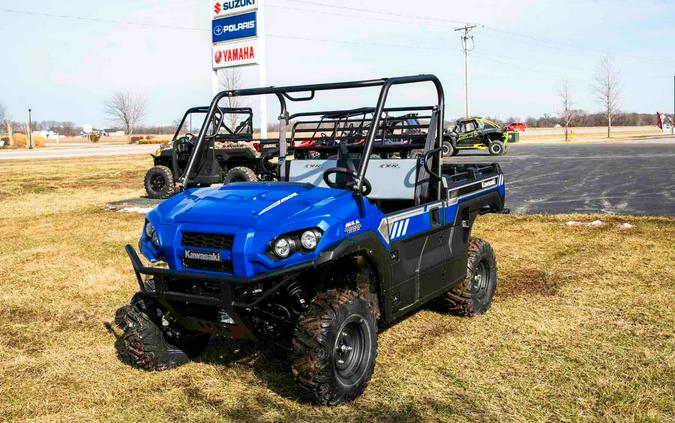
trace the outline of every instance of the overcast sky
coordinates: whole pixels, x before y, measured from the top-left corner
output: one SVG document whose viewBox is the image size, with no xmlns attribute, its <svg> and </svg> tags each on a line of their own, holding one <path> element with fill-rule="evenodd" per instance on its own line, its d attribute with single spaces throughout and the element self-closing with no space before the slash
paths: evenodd
<svg viewBox="0 0 675 423">
<path fill-rule="evenodd" d="M 445 87 L 448 119 L 463 114 L 463 64 L 459 35 L 452 29 L 464 22 L 477 23 L 474 49 L 470 56 L 471 114 L 502 117 L 556 114 L 558 107 L 557 89 L 563 78 L 568 78 L 576 106 L 587 111 L 599 111 L 590 88 L 597 65 L 603 55 L 611 55 L 622 75 L 622 110 L 650 112 L 672 110 L 675 67 L 675 1 L 529 1 L 371 0 L 367 2 L 355 0 L 267 0 L 268 85 L 277 85 L 374 78 L 410 74 L 433 73 L 441 78 Z M 104 114 L 104 101 L 114 90 L 128 90 L 148 97 L 147 124 L 169 124 L 189 106 L 207 104 L 211 97 L 210 0 L 123 0 L 100 2 L 84 0 L 24 2 L 0 0 L 0 99 L 15 120 L 25 120 L 25 110 L 31 105 L 36 120 L 66 120 L 98 126 L 110 126 Z M 318 99 L 322 106 L 373 106 L 377 97 L 373 93 Z M 396 101 L 418 105 L 425 92 L 419 90 L 403 94 Z M 246 85 L 257 85 L 254 69 L 248 68 Z M 270 119 L 278 112 L 270 105 Z M 357 9 L 379 10 L 379 14 Z"/>
</svg>

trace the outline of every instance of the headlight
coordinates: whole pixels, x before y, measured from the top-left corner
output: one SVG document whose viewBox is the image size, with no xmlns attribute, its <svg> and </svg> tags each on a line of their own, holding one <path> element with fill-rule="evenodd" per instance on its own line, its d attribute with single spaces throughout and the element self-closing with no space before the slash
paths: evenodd
<svg viewBox="0 0 675 423">
<path fill-rule="evenodd" d="M 274 244 L 274 251 L 277 256 L 281 258 L 287 258 L 291 253 L 293 245 L 292 246 L 292 241 L 284 237 L 280 237 Z"/>
<path fill-rule="evenodd" d="M 148 221 L 147 220 L 145 227 L 145 231 L 144 229 L 146 239 L 150 240 L 152 244 L 156 247 L 160 246 L 158 235 L 153 225 Z"/>
<path fill-rule="evenodd" d="M 273 240 L 268 250 L 268 256 L 273 255 L 271 258 L 285 259 L 296 252 L 303 253 L 307 253 L 315 250 L 323 234 L 322 230 L 318 228 L 313 228 L 287 233 L 282 235 Z"/>
<path fill-rule="evenodd" d="M 320 238 L 320 233 L 314 230 L 308 230 L 303 232 L 300 239 L 302 245 L 304 249 L 310 250 L 314 250 L 316 247 Z"/>
</svg>

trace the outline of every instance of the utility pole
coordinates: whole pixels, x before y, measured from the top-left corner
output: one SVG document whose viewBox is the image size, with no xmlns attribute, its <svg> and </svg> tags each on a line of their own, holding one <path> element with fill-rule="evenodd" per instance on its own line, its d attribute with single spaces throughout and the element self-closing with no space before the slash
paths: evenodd
<svg viewBox="0 0 675 423">
<path fill-rule="evenodd" d="M 671 135 L 675 135 L 675 75 L 673 81 L 674 82 L 673 89 L 674 98 L 673 101 L 674 101 L 673 106 L 673 114 L 671 120 Z"/>
<path fill-rule="evenodd" d="M 470 31 L 476 27 L 476 25 L 465 25 L 464 27 L 456 28 L 455 27 L 455 31 L 463 31 L 464 33 L 461 37 L 464 56 L 465 90 L 465 118 L 470 118 L 469 101 L 468 74 L 468 55 L 469 51 L 473 50 L 473 38 L 475 37 L 469 35 Z M 471 48 L 469 48 L 469 39 L 471 42 Z"/>
<path fill-rule="evenodd" d="M 32 138 L 32 123 L 31 114 L 32 110 L 30 107 L 28 110 L 29 114 L 28 115 L 28 131 L 29 149 L 33 149 Z"/>
</svg>

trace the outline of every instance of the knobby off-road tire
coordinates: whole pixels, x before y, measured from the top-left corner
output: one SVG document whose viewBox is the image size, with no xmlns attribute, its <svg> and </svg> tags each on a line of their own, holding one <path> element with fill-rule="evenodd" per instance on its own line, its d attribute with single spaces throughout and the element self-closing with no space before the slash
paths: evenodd
<svg viewBox="0 0 675 423">
<path fill-rule="evenodd" d="M 505 147 L 503 142 L 501 141 L 490 141 L 490 142 L 488 146 L 489 153 L 492 155 L 501 155 L 505 154 Z"/>
<path fill-rule="evenodd" d="M 365 390 L 373 374 L 377 353 L 377 322 L 365 298 L 353 291 L 345 289 L 334 289 L 318 294 L 308 309 L 300 318 L 295 330 L 293 342 L 292 371 L 298 386 L 301 390 L 304 399 L 323 405 L 334 405 L 353 400 Z"/>
<path fill-rule="evenodd" d="M 452 143 L 446 141 L 442 143 L 442 156 L 444 157 L 448 157 L 453 156 L 457 153 L 455 153 L 456 149 L 453 147 Z"/>
<path fill-rule="evenodd" d="M 171 328 L 163 329 L 160 315 L 161 311 L 155 301 L 138 292 L 132 299 L 130 305 L 126 308 L 127 312 L 125 317 L 124 334 L 124 345 L 132 362 L 141 368 L 148 370 L 164 370 L 174 368 L 190 361 L 190 357 L 199 353 L 208 343 L 210 335 L 202 333 L 188 331 L 174 324 Z"/>
<path fill-rule="evenodd" d="M 224 179 L 224 184 L 235 182 L 253 182 L 258 181 L 258 178 L 254 171 L 249 168 L 245 167 L 234 167 L 228 171 Z"/>
<path fill-rule="evenodd" d="M 175 194 L 175 189 L 172 170 L 165 166 L 158 165 L 149 169 L 145 176 L 144 183 L 148 197 L 155 199 L 163 199 L 168 198 Z"/>
<path fill-rule="evenodd" d="M 481 239 L 472 237 L 469 242 L 467 268 L 466 276 L 463 282 L 446 293 L 442 299 L 443 307 L 451 314 L 470 317 L 482 314 L 490 308 L 497 284 L 497 267 L 494 252 L 489 243 Z"/>
</svg>

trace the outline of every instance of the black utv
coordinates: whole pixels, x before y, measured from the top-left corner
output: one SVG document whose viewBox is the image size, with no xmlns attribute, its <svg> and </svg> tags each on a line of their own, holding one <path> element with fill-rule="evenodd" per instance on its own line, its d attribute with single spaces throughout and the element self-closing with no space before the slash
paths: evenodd
<svg viewBox="0 0 675 423">
<path fill-rule="evenodd" d="M 496 123 L 488 119 L 479 117 L 458 120 L 452 129 L 444 131 L 443 154 L 445 157 L 457 155 L 460 150 L 476 149 L 481 150 L 488 150 L 491 155 L 502 155 L 506 153 L 508 146 L 508 132 Z"/>
<path fill-rule="evenodd" d="M 236 182 L 257 181 L 264 178 L 260 168 L 260 151 L 261 141 L 253 141 L 252 108 L 226 108 L 218 107 L 211 125 L 206 129 L 205 140 L 210 146 L 196 159 L 196 171 L 190 186 L 205 187 L 214 184 Z M 153 155 L 154 166 L 146 173 L 144 184 L 148 197 L 158 199 L 169 198 L 177 192 L 176 186 L 186 169 L 199 133 L 199 129 L 210 107 L 196 107 L 188 110 L 181 121 L 170 144 L 162 147 Z M 196 126 L 197 131 L 192 132 Z"/>
</svg>

